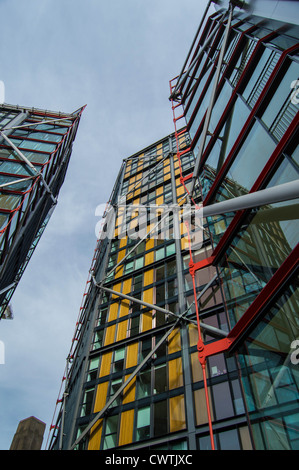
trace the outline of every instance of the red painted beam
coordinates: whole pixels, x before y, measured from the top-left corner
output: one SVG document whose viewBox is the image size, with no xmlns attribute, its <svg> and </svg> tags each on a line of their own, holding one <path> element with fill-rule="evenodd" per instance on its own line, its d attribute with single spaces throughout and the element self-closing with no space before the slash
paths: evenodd
<svg viewBox="0 0 299 470">
<path fill-rule="evenodd" d="M 191 261 L 189 264 L 189 271 L 191 275 L 194 275 L 196 271 L 204 268 L 213 264 L 214 258 L 212 255 L 211 257 L 209 257 L 196 263 L 195 263 Z"/>
</svg>

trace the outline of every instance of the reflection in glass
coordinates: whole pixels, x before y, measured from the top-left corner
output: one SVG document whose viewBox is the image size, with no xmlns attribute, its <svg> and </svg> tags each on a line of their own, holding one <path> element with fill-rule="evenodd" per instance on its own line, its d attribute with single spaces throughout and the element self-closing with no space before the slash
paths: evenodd
<svg viewBox="0 0 299 470">
<path fill-rule="evenodd" d="M 233 325 L 241 317 L 248 306 L 273 275 L 290 253 L 297 243 L 297 235 L 299 228 L 298 214 L 299 200 L 294 200 L 274 204 L 270 206 L 264 206 L 257 210 L 251 211 L 246 224 L 232 242 L 228 251 L 222 261 L 224 286 L 226 298 L 229 302 L 230 318 Z"/>
<path fill-rule="evenodd" d="M 298 318 L 299 292 L 297 285 L 297 278 L 295 278 L 276 302 L 267 312 L 263 319 L 250 335 L 240 351 L 240 358 L 243 365 L 241 371 L 247 405 L 255 421 L 260 417 L 260 422 L 252 427 L 255 443 L 256 450 L 268 449 L 299 450 L 299 442 L 298 411 L 299 395 L 299 369 L 293 356 L 292 342 L 299 336 L 299 322 Z M 265 421 L 265 408 L 267 412 L 267 418 Z"/>
</svg>

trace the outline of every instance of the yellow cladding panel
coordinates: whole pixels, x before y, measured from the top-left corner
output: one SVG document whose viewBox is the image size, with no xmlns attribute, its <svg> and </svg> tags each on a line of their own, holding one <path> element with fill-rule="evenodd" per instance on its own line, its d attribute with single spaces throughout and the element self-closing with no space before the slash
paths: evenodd
<svg viewBox="0 0 299 470">
<path fill-rule="evenodd" d="M 133 207 L 135 205 L 138 206 L 140 202 L 140 198 L 139 197 L 135 197 L 132 202 L 133 203 L 131 203 Z M 138 208 L 134 209 L 138 211 Z"/>
<path fill-rule="evenodd" d="M 181 185 L 177 187 L 177 196 L 178 198 L 184 195 L 185 191 L 185 189 L 183 185 Z"/>
<path fill-rule="evenodd" d="M 143 291 L 143 301 L 149 303 L 153 304 L 153 288 L 150 288 Z"/>
<path fill-rule="evenodd" d="M 168 362 L 169 378 L 169 388 L 170 390 L 183 386 L 183 374 L 182 361 L 180 357 L 179 357 Z"/>
<path fill-rule="evenodd" d="M 117 282 L 119 283 L 113 285 L 113 290 L 117 292 L 121 292 L 121 282 Z M 120 298 L 118 296 L 113 294 L 112 297 L 112 299 L 116 299 Z"/>
<path fill-rule="evenodd" d="M 138 343 L 135 343 L 128 345 L 127 350 L 126 364 L 126 368 L 128 368 L 133 367 L 137 365 L 138 355 Z"/>
<path fill-rule="evenodd" d="M 112 357 L 112 352 L 108 352 L 108 353 L 103 354 L 101 364 L 100 370 L 100 374 L 99 376 L 100 378 L 110 374 L 111 365 Z"/>
<path fill-rule="evenodd" d="M 188 233 L 187 228 L 185 224 L 186 223 L 181 222 L 180 226 L 181 230 L 181 235 L 186 235 L 186 237 Z"/>
<path fill-rule="evenodd" d="M 133 435 L 134 415 L 134 409 L 123 412 L 122 412 L 121 416 L 121 420 L 119 438 L 119 442 L 118 444 L 119 446 L 131 443 L 133 439 Z"/>
<path fill-rule="evenodd" d="M 120 250 L 126 247 L 127 243 L 127 237 L 125 237 L 121 239 L 120 242 L 120 247 L 119 245 Z"/>
<path fill-rule="evenodd" d="M 153 263 L 154 261 L 154 251 L 150 251 L 152 252 L 146 254 L 145 257 L 145 265 L 147 266 Z M 154 239 L 151 239 L 151 238 L 146 241 L 146 250 L 149 250 L 154 248 Z"/>
<path fill-rule="evenodd" d="M 127 294 L 131 292 L 132 278 L 128 279 L 123 282 L 123 287 L 122 292 L 125 294 Z"/>
<path fill-rule="evenodd" d="M 92 410 L 96 413 L 102 410 L 106 403 L 106 400 L 108 388 L 108 384 L 109 382 L 108 381 L 98 385 L 96 394 L 96 398 L 94 408 L 94 410 Z"/>
<path fill-rule="evenodd" d="M 185 250 L 189 249 L 189 241 L 187 237 L 183 238 L 181 240 L 181 249 L 183 250 Z"/>
<path fill-rule="evenodd" d="M 142 315 L 142 332 L 150 330 L 152 327 L 152 313 L 151 311 L 143 314 Z"/>
<path fill-rule="evenodd" d="M 99 450 L 100 448 L 101 439 L 102 431 L 103 419 L 100 419 L 91 429 L 88 445 L 88 450 Z"/>
<path fill-rule="evenodd" d="M 161 157 L 163 153 L 162 144 L 163 143 L 158 144 L 156 147 L 157 157 Z"/>
<path fill-rule="evenodd" d="M 127 316 L 129 313 L 129 306 L 130 302 L 127 300 L 122 300 L 120 304 L 120 311 L 119 318 Z"/>
<path fill-rule="evenodd" d="M 112 304 L 111 304 L 109 309 L 109 313 L 108 322 L 110 322 L 116 320 L 118 312 L 119 307 L 119 303 L 117 302 Z M 116 296 L 115 297 L 116 299 Z"/>
<path fill-rule="evenodd" d="M 170 426 L 170 432 L 174 432 L 182 430 L 186 428 L 185 408 L 184 395 L 174 397 L 170 398 L 169 403 Z"/>
<path fill-rule="evenodd" d="M 124 390 L 123 395 L 123 404 L 126 404 L 134 401 L 135 400 L 136 384 L 136 377 L 133 379 L 132 379 Z M 130 377 L 129 376 L 130 375 L 125 376 L 125 380 L 126 380 Z"/>
<path fill-rule="evenodd" d="M 164 200 L 163 196 L 161 196 L 157 198 L 156 201 L 156 205 L 158 206 L 163 205 L 163 200 Z"/>
<path fill-rule="evenodd" d="M 152 268 L 151 270 L 145 271 L 144 276 L 144 287 L 148 286 L 149 285 L 153 284 L 154 280 L 154 271 Z M 152 240 L 153 242 L 155 241 L 153 240 Z"/>
<path fill-rule="evenodd" d="M 118 253 L 117 261 L 116 264 L 117 264 L 124 258 L 126 253 L 126 249 L 122 249 L 124 250 L 120 250 Z"/>
<path fill-rule="evenodd" d="M 110 344 L 114 343 L 115 339 L 115 335 L 116 325 L 112 325 L 107 328 L 106 327 L 105 341 L 104 345 L 106 346 Z"/>
<path fill-rule="evenodd" d="M 124 269 L 123 265 L 120 265 L 115 271 L 115 279 L 117 279 L 121 277 L 122 277 L 123 273 L 123 269 Z"/>
<path fill-rule="evenodd" d="M 136 219 L 131 220 L 129 226 L 130 234 L 138 225 L 138 218 L 134 218 Z"/>
<path fill-rule="evenodd" d="M 150 310 L 149 312 L 143 313 L 142 316 L 142 330 L 143 332 L 148 330 L 152 328 L 152 313 Z M 149 288 L 149 289 L 144 290 L 143 295 L 143 301 L 149 303 L 153 304 L 153 288 Z"/>
<path fill-rule="evenodd" d="M 127 334 L 128 322 L 128 320 L 124 320 L 126 321 L 119 322 L 118 325 L 117 332 L 117 336 L 116 341 L 120 341 L 126 338 Z"/>
<path fill-rule="evenodd" d="M 181 349 L 180 331 L 179 329 L 175 329 L 169 336 L 168 345 L 168 354 L 169 354 L 180 351 Z"/>
</svg>

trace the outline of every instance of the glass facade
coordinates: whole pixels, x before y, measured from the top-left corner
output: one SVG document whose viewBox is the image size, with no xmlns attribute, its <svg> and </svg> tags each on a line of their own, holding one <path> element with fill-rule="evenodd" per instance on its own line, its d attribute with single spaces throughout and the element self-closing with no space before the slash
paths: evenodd
<svg viewBox="0 0 299 470">
<path fill-rule="evenodd" d="M 216 215 L 208 212 L 211 207 L 224 202 L 237 201 L 260 190 L 280 189 L 281 185 L 298 180 L 298 104 L 291 84 L 298 79 L 299 28 L 234 11 L 231 19 L 228 11 L 218 10 L 207 19 L 195 41 L 185 71 L 170 83 L 175 132 L 124 160 L 107 208 L 80 314 L 67 375 L 66 398 L 58 411 L 49 448 L 96 450 L 120 449 L 199 450 L 298 449 L 298 361 L 296 351 L 299 324 L 297 288 L 298 248 L 298 193 L 281 201 L 279 190 L 274 194 L 277 199 L 254 205 L 219 211 Z M 195 210 L 203 206 L 207 214 L 198 221 Z M 186 206 L 193 215 L 185 220 Z"/>
<path fill-rule="evenodd" d="M 20 278 L 46 225 L 61 187 L 70 157 L 70 150 L 76 134 L 82 109 L 74 114 L 62 114 L 5 105 L 0 105 L 0 262 L 0 317 L 5 318 L 5 311 Z"/>
</svg>

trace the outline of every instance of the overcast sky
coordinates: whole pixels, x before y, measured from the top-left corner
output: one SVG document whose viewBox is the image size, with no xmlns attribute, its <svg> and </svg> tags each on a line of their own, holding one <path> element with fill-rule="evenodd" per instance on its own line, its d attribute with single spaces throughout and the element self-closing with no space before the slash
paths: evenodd
<svg viewBox="0 0 299 470">
<path fill-rule="evenodd" d="M 122 161 L 147 146 L 174 131 L 171 106 L 169 100 L 169 80 L 179 74 L 205 8 L 206 0 L 0 0 L 1 79 L 5 85 L 5 103 L 71 113 L 86 104 L 77 135 L 66 179 L 60 193 L 58 205 L 12 299 L 14 319 L 0 321 L 0 339 L 5 345 L 5 364 L 0 366 L 0 450 L 8 449 L 20 420 L 33 415 L 47 424 L 43 446 L 45 447 L 75 327 L 96 241 L 95 226 L 98 220 L 95 216 L 96 207 L 108 200 Z"/>
</svg>

